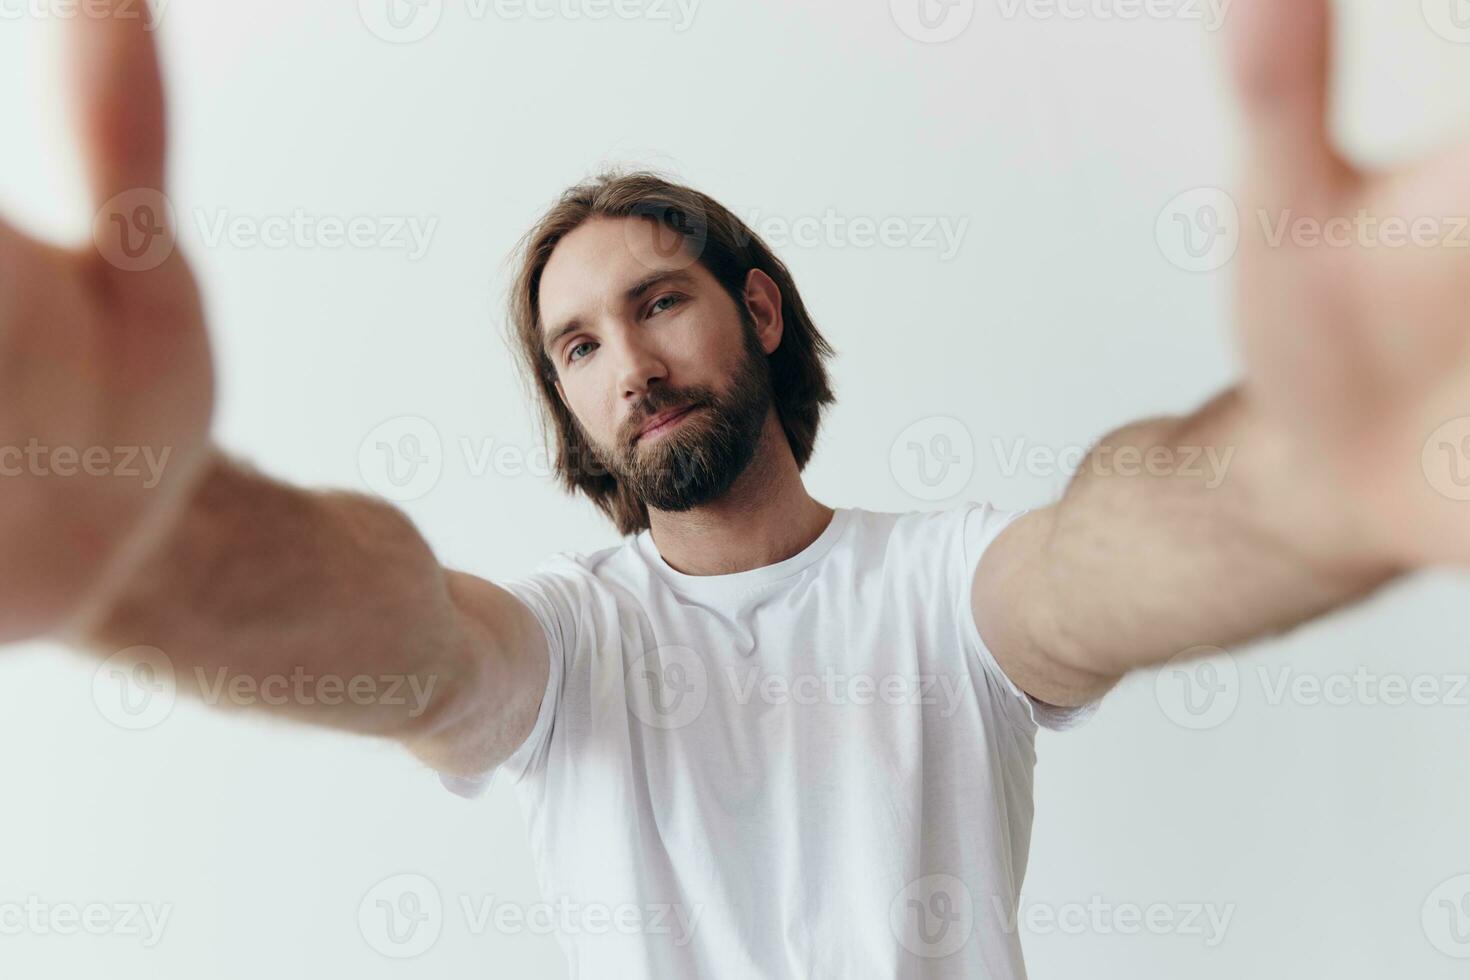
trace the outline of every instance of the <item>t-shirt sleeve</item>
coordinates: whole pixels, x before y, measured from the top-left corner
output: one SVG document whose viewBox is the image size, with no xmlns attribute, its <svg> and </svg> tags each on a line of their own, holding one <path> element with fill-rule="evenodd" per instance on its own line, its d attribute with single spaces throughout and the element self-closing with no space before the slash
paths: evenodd
<svg viewBox="0 0 1470 980">
<path fill-rule="evenodd" d="M 1091 718 L 1098 708 L 1100 699 L 1079 707 L 1064 707 L 1047 704 L 1023 692 L 1005 673 L 982 638 L 972 612 L 971 585 L 984 553 L 1006 527 L 1030 510 L 999 510 L 988 503 L 972 502 L 960 507 L 962 525 L 960 610 L 970 652 L 979 659 L 988 676 L 998 685 L 1012 707 L 1017 709 L 1018 720 L 1033 729 L 1037 726 L 1057 731 L 1076 727 Z"/>
<path fill-rule="evenodd" d="M 544 764 L 565 685 L 567 659 L 575 641 L 577 624 L 576 615 L 575 587 L 562 566 L 571 558 L 559 553 L 528 574 L 494 583 L 518 598 L 528 607 L 543 631 L 549 655 L 548 677 L 534 725 L 526 739 L 500 764 L 476 775 L 466 777 L 440 773 L 440 782 L 451 792 L 472 800 L 483 795 L 498 775 L 518 784 L 526 775 Z"/>
</svg>

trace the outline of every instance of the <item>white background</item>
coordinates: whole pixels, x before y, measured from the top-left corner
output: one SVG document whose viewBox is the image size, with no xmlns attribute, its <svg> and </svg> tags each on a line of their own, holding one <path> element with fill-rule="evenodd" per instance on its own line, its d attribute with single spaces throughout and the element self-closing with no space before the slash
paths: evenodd
<svg viewBox="0 0 1470 980">
<path fill-rule="evenodd" d="M 537 437 L 500 333 L 507 257 L 516 239 L 564 186 L 610 162 L 659 166 L 717 197 L 762 231 L 808 217 L 967 221 L 957 255 L 920 243 L 866 246 L 837 232 L 814 244 L 777 244 L 839 357 L 832 367 L 839 397 L 806 475 L 813 495 L 828 504 L 905 511 L 986 498 L 1006 507 L 1047 503 L 1065 484 L 1063 475 L 1005 465 L 1017 442 L 1059 453 L 1144 414 L 1187 411 L 1235 376 L 1228 308 L 1230 265 L 1202 275 L 1177 269 L 1154 229 L 1171 198 L 1194 187 L 1230 186 L 1240 136 L 1220 45 L 1200 5 L 1163 17 L 1122 19 L 1104 0 L 1073 1 L 1080 19 L 980 0 L 965 31 L 941 44 L 903 33 L 886 0 L 703 0 L 687 24 L 673 4 L 638 18 L 594 17 L 576 4 L 545 20 L 450 2 L 431 33 L 413 44 L 375 36 L 352 0 L 231 4 L 173 0 L 160 30 L 173 105 L 172 198 L 207 293 L 222 380 L 219 438 L 275 475 L 306 485 L 367 488 L 358 448 L 379 423 L 405 415 L 427 418 L 443 437 L 443 477 L 406 507 L 447 564 L 494 578 L 521 573 L 553 550 L 594 550 L 618 539 L 590 505 L 566 498 L 542 475 L 475 469 L 462 447 L 534 449 Z M 0 903 L 144 903 L 172 908 L 162 941 L 147 949 L 139 936 L 0 935 L 0 975 L 22 977 L 565 977 L 553 937 L 473 929 L 459 903 L 540 901 L 521 818 L 505 786 L 472 804 L 451 795 L 398 747 L 178 704 L 162 725 L 132 733 L 109 723 L 91 696 L 95 662 L 45 644 L 24 644 L 0 659 L 5 805 L 0 812 Z M 1323 677 L 1356 671 L 1445 679 L 1470 672 L 1464 575 L 1420 575 L 1369 604 L 1238 656 L 1238 706 L 1225 722 L 1198 732 L 1176 724 L 1152 674 L 1129 678 L 1085 729 L 1039 738 L 1038 811 L 1026 905 L 1230 909 L 1222 943 L 1200 933 L 1021 928 L 1034 978 L 1463 977 L 1467 963 L 1437 949 L 1420 918 L 1437 885 L 1470 871 L 1470 706 L 1271 703 L 1258 669 Z M 1342 8 L 1338 133 L 1358 158 L 1384 162 L 1428 149 L 1470 122 L 1470 46 L 1434 33 L 1418 2 L 1360 3 Z M 0 192 L 7 213 L 27 226 L 73 241 L 89 220 L 56 73 L 57 7 L 0 0 Z M 197 216 L 254 221 L 299 210 L 318 218 L 409 216 L 438 222 L 423 257 L 393 248 L 204 244 Z M 400 873 L 427 875 L 447 905 L 438 942 L 414 960 L 380 956 L 358 928 L 358 906 L 377 883 Z M 921 500 L 889 461 L 894 441 L 910 424 L 956 417 L 970 438 L 965 484 L 945 500 Z"/>
</svg>

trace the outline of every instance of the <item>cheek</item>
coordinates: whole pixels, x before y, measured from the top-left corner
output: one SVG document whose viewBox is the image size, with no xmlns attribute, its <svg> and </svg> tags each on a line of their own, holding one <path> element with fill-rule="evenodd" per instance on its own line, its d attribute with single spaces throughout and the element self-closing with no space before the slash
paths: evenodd
<svg viewBox="0 0 1470 980">
<path fill-rule="evenodd" d="M 719 389 L 741 359 L 743 349 L 739 333 L 739 323 L 727 325 L 694 319 L 672 339 L 665 349 L 666 361 L 671 380 L 680 387 L 699 385 Z"/>
<path fill-rule="evenodd" d="M 719 317 L 710 318 L 701 316 L 691 318 L 685 330 L 681 331 L 675 342 L 678 357 L 690 368 L 708 368 L 728 362 L 732 352 L 738 345 L 738 323 L 726 323 Z"/>
<path fill-rule="evenodd" d="M 602 443 L 611 442 L 615 436 L 616 400 L 613 386 L 596 377 L 595 372 L 587 371 L 587 377 L 578 378 L 575 384 L 567 385 L 564 381 L 565 403 L 581 427 Z"/>
</svg>

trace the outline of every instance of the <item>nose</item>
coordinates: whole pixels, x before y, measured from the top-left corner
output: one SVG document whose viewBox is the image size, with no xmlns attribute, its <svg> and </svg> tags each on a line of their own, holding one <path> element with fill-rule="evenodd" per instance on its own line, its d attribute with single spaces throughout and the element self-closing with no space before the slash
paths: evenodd
<svg viewBox="0 0 1470 980">
<path fill-rule="evenodd" d="M 619 332 L 622 339 L 618 345 L 618 381 L 620 397 L 627 402 L 635 402 L 643 398 L 650 387 L 661 382 L 667 375 L 667 368 L 657 352 L 648 345 L 640 332 L 634 329 Z"/>
</svg>

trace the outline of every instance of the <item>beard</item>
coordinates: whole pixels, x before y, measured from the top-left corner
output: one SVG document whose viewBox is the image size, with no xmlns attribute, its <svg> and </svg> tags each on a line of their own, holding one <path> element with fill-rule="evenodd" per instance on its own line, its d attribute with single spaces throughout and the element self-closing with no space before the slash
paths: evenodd
<svg viewBox="0 0 1470 980">
<path fill-rule="evenodd" d="M 670 512 L 686 511 L 723 496 L 753 460 L 774 399 L 767 360 L 751 325 L 744 328 L 744 355 L 727 393 L 719 394 L 704 385 L 680 389 L 651 387 L 639 412 L 639 428 L 658 412 L 686 406 L 692 408 L 673 429 L 655 440 L 634 442 L 636 431 L 620 441 L 614 453 L 592 441 L 594 455 L 622 486 L 650 508 Z"/>
</svg>

